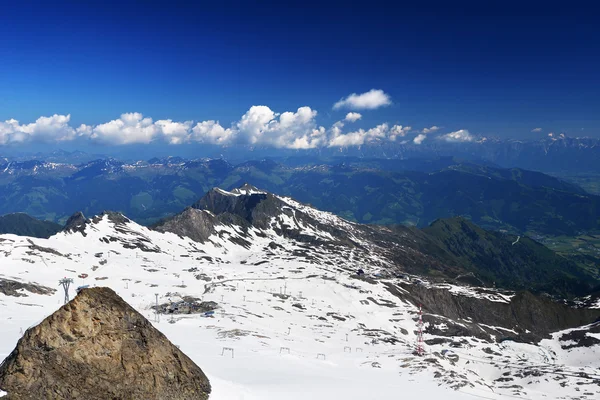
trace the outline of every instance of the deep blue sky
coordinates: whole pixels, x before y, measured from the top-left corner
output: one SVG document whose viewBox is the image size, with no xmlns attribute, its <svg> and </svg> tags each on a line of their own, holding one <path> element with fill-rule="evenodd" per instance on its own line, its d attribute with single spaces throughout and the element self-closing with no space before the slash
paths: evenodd
<svg viewBox="0 0 600 400">
<path fill-rule="evenodd" d="M 216 119 L 226 126 L 239 119 L 252 105 L 267 105 L 278 113 L 307 105 L 319 111 L 319 124 L 330 125 L 346 113 L 332 110 L 333 103 L 350 94 L 381 88 L 392 97 L 393 105 L 364 113 L 360 124 L 366 128 L 385 121 L 421 128 L 435 124 L 451 130 L 466 129 L 475 134 L 517 138 L 534 137 L 531 128 L 543 127 L 543 133 L 564 131 L 574 136 L 600 136 L 600 25 L 589 9 L 586 17 L 564 10 L 509 8 L 482 9 L 436 8 L 433 3 L 421 9 L 370 1 L 333 3 L 285 2 L 257 5 L 252 2 L 165 2 L 161 4 L 146 2 L 97 2 L 97 6 L 81 2 L 0 2 L 0 121 L 14 118 L 25 124 L 43 115 L 71 114 L 72 125 L 104 123 L 126 112 L 140 112 L 157 120 L 169 118 L 178 121 Z"/>
</svg>

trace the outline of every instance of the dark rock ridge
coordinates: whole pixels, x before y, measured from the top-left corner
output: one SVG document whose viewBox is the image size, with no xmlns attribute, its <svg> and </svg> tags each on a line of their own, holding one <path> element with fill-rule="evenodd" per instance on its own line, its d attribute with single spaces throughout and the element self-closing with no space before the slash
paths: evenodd
<svg viewBox="0 0 600 400">
<path fill-rule="evenodd" d="M 70 217 L 69 217 L 65 224 L 63 231 L 68 232 L 81 232 L 85 237 L 85 227 L 89 220 L 87 220 L 82 212 L 77 212 Z"/>
<path fill-rule="evenodd" d="M 496 293 L 480 288 L 478 297 L 466 295 L 455 295 L 446 289 L 429 287 L 417 284 L 401 284 L 397 286 L 389 284 L 387 289 L 395 295 L 414 304 L 423 304 L 424 321 L 430 323 L 427 333 L 443 336 L 474 336 L 489 340 L 491 334 L 498 340 L 508 339 L 526 342 L 537 342 L 553 332 L 594 323 L 600 319 L 600 309 L 585 308 L 558 302 L 544 296 L 537 296 L 527 291 L 517 292 L 507 301 L 489 300 Z M 446 324 L 447 328 L 443 330 L 435 328 L 435 324 Z"/>
<path fill-rule="evenodd" d="M 108 288 L 83 289 L 79 295 L 36 326 L 27 330 L 15 349 L 0 366 L 0 388 L 8 393 L 5 399 L 88 399 L 92 400 L 109 399 L 207 399 L 211 389 L 208 379 L 199 367 L 113 291 Z"/>
<path fill-rule="evenodd" d="M 27 294 L 23 293 L 23 291 L 27 291 L 34 294 L 51 295 L 57 290 L 55 289 L 31 283 L 26 283 L 13 280 L 0 278 L 0 293 L 1 293 L 7 296 L 22 297 L 27 297 Z"/>
</svg>

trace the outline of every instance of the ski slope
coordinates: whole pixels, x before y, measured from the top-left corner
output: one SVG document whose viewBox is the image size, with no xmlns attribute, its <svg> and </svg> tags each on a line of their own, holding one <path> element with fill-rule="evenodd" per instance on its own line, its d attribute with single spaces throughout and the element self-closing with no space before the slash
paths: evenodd
<svg viewBox="0 0 600 400">
<path fill-rule="evenodd" d="M 144 315 L 175 344 L 202 368 L 214 386 L 210 399 L 333 399 L 393 399 L 414 395 L 424 399 L 521 398 L 540 399 L 563 398 L 591 399 L 600 397 L 600 351 L 598 346 L 563 350 L 559 332 L 537 346 L 513 342 L 495 343 L 471 337 L 452 338 L 457 347 L 444 343 L 426 346 L 426 357 L 412 355 L 416 337 L 417 307 L 391 294 L 384 285 L 394 279 L 356 279 L 352 273 L 358 266 L 370 274 L 378 271 L 364 254 L 359 261 L 352 254 L 330 253 L 316 250 L 310 258 L 294 255 L 308 252 L 306 245 L 279 236 L 273 231 L 250 231 L 249 246 L 240 245 L 229 239 L 241 233 L 238 227 L 224 225 L 204 244 L 169 233 L 156 232 L 131 222 L 117 224 L 104 214 L 85 227 L 85 235 L 79 232 L 60 233 L 46 240 L 8 235 L 0 235 L 0 279 L 34 284 L 57 289 L 52 295 L 37 294 L 25 289 L 18 290 L 19 297 L 0 294 L 0 359 L 4 359 L 14 348 L 23 331 L 35 325 L 62 305 L 64 294 L 57 285 L 62 277 L 74 278 L 75 285 L 108 286 Z M 180 300 L 184 295 L 218 303 L 214 317 L 209 318 L 196 314 L 155 315 L 153 304 Z M 447 289 L 457 296 L 478 296 L 470 288 L 448 285 Z M 509 301 L 511 297 L 498 292 L 489 301 Z M 85 280 L 77 277 L 82 273 L 89 274 Z M 424 339 L 436 339 L 427 333 Z M 72 286 L 69 295 L 76 295 Z"/>
</svg>

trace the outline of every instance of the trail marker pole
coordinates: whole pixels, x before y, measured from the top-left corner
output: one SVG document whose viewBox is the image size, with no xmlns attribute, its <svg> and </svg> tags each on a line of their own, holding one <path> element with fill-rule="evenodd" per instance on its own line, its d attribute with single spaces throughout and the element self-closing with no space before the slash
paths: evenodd
<svg viewBox="0 0 600 400">
<path fill-rule="evenodd" d="M 419 318 L 417 326 L 418 328 L 417 346 L 417 350 L 416 351 L 418 356 L 422 356 L 424 355 L 424 351 L 423 330 L 422 309 L 421 305 L 419 305 Z"/>
<path fill-rule="evenodd" d="M 158 324 L 159 320 L 159 315 L 158 298 L 159 293 L 155 293 L 156 302 L 155 311 L 155 320 Z"/>
</svg>

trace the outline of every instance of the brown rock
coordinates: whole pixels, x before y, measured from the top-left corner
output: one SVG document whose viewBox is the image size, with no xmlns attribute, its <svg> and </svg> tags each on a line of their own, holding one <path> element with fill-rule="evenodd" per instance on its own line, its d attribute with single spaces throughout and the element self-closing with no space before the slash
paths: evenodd
<svg viewBox="0 0 600 400">
<path fill-rule="evenodd" d="M 108 288 L 83 289 L 80 294 L 38 325 L 28 330 L 19 341 L 16 348 L 0 366 L 0 388 L 9 393 L 6 399 L 169 399 L 207 399 L 211 389 L 209 381 L 200 368 L 112 290 Z"/>
</svg>

